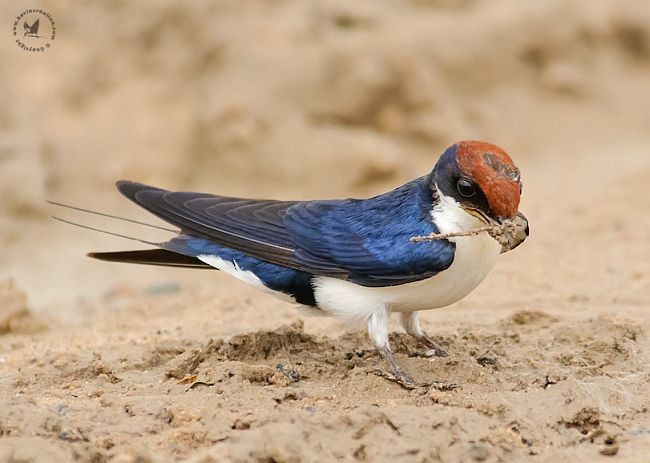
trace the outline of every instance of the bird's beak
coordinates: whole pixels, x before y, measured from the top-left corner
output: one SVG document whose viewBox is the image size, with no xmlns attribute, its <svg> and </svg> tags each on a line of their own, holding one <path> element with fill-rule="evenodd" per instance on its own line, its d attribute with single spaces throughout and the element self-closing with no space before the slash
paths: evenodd
<svg viewBox="0 0 650 463">
<path fill-rule="evenodd" d="M 519 212 L 513 219 L 505 218 L 493 218 L 476 209 L 467 207 L 462 207 L 466 212 L 475 217 L 487 225 L 500 226 L 506 221 L 512 222 L 515 226 L 515 231 L 508 246 L 502 246 L 502 253 L 512 250 L 521 244 L 529 235 L 529 230 L 528 221 L 524 215 Z"/>
<path fill-rule="evenodd" d="M 468 207 L 463 207 L 464 210 L 469 214 L 477 218 L 486 224 L 492 224 L 490 225 L 498 224 L 498 223 L 477 209 L 472 208 Z"/>
</svg>

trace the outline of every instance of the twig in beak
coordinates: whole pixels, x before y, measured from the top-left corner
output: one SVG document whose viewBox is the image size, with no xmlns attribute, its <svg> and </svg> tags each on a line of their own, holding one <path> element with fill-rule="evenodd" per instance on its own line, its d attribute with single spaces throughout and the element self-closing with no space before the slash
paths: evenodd
<svg viewBox="0 0 650 463">
<path fill-rule="evenodd" d="M 517 225 L 511 221 L 505 221 L 499 225 L 487 226 L 461 232 L 441 233 L 435 233 L 425 236 L 418 236 L 409 238 L 411 242 L 419 242 L 450 238 L 455 237 L 473 236 L 481 233 L 486 232 L 504 247 L 512 246 L 516 232 L 517 234 Z"/>
</svg>

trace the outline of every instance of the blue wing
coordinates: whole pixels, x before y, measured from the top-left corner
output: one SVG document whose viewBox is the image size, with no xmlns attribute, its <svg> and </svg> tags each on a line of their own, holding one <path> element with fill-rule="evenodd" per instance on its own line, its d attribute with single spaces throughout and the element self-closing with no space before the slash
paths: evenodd
<svg viewBox="0 0 650 463">
<path fill-rule="evenodd" d="M 433 196 L 429 177 L 422 177 L 388 193 L 367 200 L 307 201 L 302 202 L 240 199 L 205 194 L 171 192 L 132 182 L 118 182 L 120 191 L 135 202 L 168 222 L 178 226 L 183 234 L 199 237 L 267 262 L 314 275 L 345 279 L 364 286 L 385 286 L 402 284 L 428 278 L 449 267 L 453 260 L 455 245 L 447 240 L 438 240 L 416 243 L 410 242 L 410 237 L 438 232 L 430 217 Z"/>
</svg>

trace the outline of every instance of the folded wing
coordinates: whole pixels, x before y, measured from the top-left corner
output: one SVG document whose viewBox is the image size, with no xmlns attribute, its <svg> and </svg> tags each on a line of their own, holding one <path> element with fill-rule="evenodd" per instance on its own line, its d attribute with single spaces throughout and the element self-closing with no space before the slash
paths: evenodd
<svg viewBox="0 0 650 463">
<path fill-rule="evenodd" d="M 268 262 L 316 275 L 344 279 L 366 286 L 382 286 L 402 284 L 427 278 L 448 267 L 453 260 L 454 244 L 445 240 L 417 243 L 410 243 L 409 237 L 437 231 L 430 220 L 431 194 L 427 182 L 423 179 L 407 185 L 389 194 L 366 200 L 316 201 L 281 201 L 244 199 L 189 192 L 172 192 L 133 182 L 119 181 L 117 187 L 125 196 L 162 219 L 180 228 L 181 233 L 197 236 L 240 251 Z"/>
</svg>

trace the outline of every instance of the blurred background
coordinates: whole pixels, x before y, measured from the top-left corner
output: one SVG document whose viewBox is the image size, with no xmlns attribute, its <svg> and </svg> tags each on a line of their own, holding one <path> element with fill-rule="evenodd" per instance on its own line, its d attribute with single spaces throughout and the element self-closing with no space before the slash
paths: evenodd
<svg viewBox="0 0 650 463">
<path fill-rule="evenodd" d="M 629 461 L 646 461 L 649 448 L 650 214 L 650 11 L 648 0 L 54 0 L 0 1 L 0 392 L 0 461 L 168 462 L 191 456 L 195 461 L 328 461 L 521 461 L 535 453 L 540 461 L 594 462 L 602 452 Z M 422 326 L 450 349 L 449 359 L 407 358 L 407 345 L 394 342 L 401 360 L 418 377 L 460 384 L 454 391 L 404 391 L 371 373 L 382 365 L 363 332 L 340 335 L 345 328 L 328 319 L 305 318 L 292 306 L 269 297 L 222 273 L 105 263 L 85 258 L 86 252 L 141 248 L 146 246 L 53 221 L 52 215 L 152 241 L 169 238 L 157 230 L 57 208 L 44 202 L 49 199 L 152 223 L 157 220 L 119 195 L 113 182 L 126 178 L 166 188 L 257 198 L 304 199 L 374 196 L 431 171 L 443 149 L 462 139 L 478 139 L 504 146 L 521 169 L 524 184 L 521 210 L 530 220 L 531 236 L 520 248 L 501 256 L 485 282 L 465 299 L 447 308 L 422 312 Z M 42 8 L 54 18 L 57 36 L 45 52 L 26 52 L 14 43 L 12 24 L 25 8 Z M 238 335 L 232 357 L 211 353 L 189 377 L 200 348 Z M 285 367 L 294 363 L 303 380 L 287 387 Z M 227 457 L 202 458 L 201 452 L 230 452 Z"/>
<path fill-rule="evenodd" d="M 503 259 L 501 274 L 486 285 L 513 284 L 528 295 L 528 304 L 547 303 L 557 289 L 571 286 L 561 296 L 622 298 L 649 290 L 647 218 L 650 168 L 650 12 L 647 1 L 590 0 L 526 2 L 516 0 L 302 1 L 294 0 L 206 1 L 50 1 L 5 1 L 0 4 L 0 56 L 0 280 L 11 278 L 26 293 L 31 309 L 73 321 L 94 304 L 119 291 L 165 291 L 178 285 L 220 294 L 226 284 L 247 292 L 214 272 L 194 272 L 103 264 L 83 257 L 89 251 L 139 247 L 129 242 L 53 222 L 53 214 L 145 238 L 160 238 L 147 229 L 58 210 L 44 203 L 49 199 L 139 219 L 147 216 L 116 193 L 113 184 L 118 179 L 132 179 L 170 189 L 195 190 L 240 196 L 304 199 L 375 195 L 430 171 L 444 148 L 461 139 L 479 139 L 502 145 L 522 168 L 524 183 L 523 210 L 531 221 L 532 236 L 527 245 Z M 51 48 L 40 54 L 19 50 L 11 36 L 11 23 L 26 6 L 46 9 L 56 22 L 57 34 Z M 627 245 L 611 250 L 608 245 L 620 242 Z"/>
</svg>

